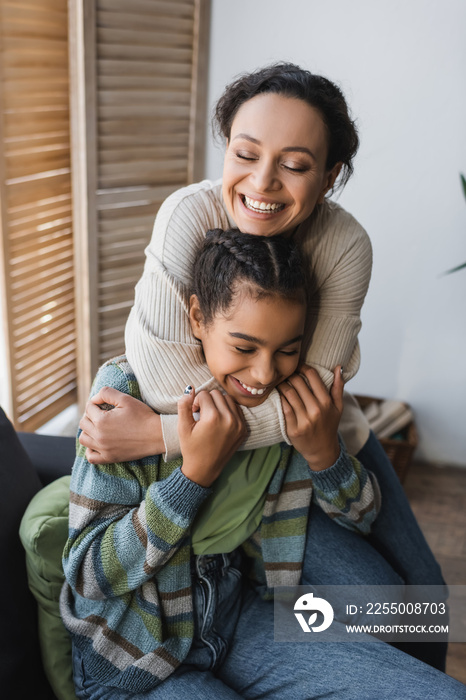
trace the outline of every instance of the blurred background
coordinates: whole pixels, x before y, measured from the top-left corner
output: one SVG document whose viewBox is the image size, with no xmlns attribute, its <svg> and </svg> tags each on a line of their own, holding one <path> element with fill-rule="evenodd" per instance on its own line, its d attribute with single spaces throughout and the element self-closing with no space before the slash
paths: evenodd
<svg viewBox="0 0 466 700">
<path fill-rule="evenodd" d="M 363 309 L 361 338 L 362 366 L 347 388 L 354 393 L 401 399 L 413 406 L 419 435 L 418 458 L 466 466 L 466 269 L 444 277 L 441 273 L 466 261 L 466 203 L 459 175 L 466 172 L 466 4 L 460 0 L 396 0 L 372 2 L 361 0 L 326 3 L 303 0 L 237 0 L 233 3 L 213 0 L 209 69 L 209 105 L 213 105 L 232 76 L 276 60 L 289 60 L 335 81 L 343 90 L 359 126 L 361 146 L 355 161 L 354 175 L 337 200 L 368 230 L 375 251 L 371 286 Z M 208 140 L 206 176 L 211 179 L 221 176 L 222 151 Z"/>
<path fill-rule="evenodd" d="M 190 181 L 221 176 L 222 147 L 212 139 L 208 116 L 226 84 L 239 74 L 274 61 L 291 61 L 333 80 L 342 88 L 359 126 L 361 144 L 353 177 L 337 199 L 369 232 L 375 253 L 372 280 L 362 315 L 360 371 L 347 388 L 354 393 L 405 401 L 413 408 L 419 436 L 416 457 L 427 462 L 466 466 L 466 269 L 447 275 L 442 273 L 466 261 L 466 203 L 459 176 L 466 171 L 466 6 L 463 0 L 358 0 L 324 3 L 311 0 L 175 0 L 171 2 L 84 0 L 32 2 L 1 0 L 1 126 L 0 191 L 3 243 L 0 253 L 0 282 L 3 253 L 3 338 L 0 342 L 0 401 L 20 430 L 50 430 L 48 421 L 68 407 L 65 421 L 75 430 L 79 384 L 81 405 L 98 364 L 122 349 L 123 332 L 156 210 L 168 193 Z M 32 280 L 42 269 L 39 287 Z M 62 325 L 66 306 L 69 326 Z M 73 274 L 77 303 L 73 306 Z M 45 338 L 56 339 L 47 347 Z"/>
</svg>

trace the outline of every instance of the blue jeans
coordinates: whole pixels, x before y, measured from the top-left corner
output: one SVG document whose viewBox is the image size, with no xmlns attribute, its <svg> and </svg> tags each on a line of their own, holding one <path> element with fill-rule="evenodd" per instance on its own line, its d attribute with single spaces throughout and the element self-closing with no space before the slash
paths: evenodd
<svg viewBox="0 0 466 700">
<path fill-rule="evenodd" d="M 382 505 L 369 537 L 362 537 L 343 528 L 327 517 L 318 506 L 312 505 L 309 519 L 302 585 L 375 585 L 379 584 L 394 585 L 404 584 L 445 586 L 445 600 L 448 592 L 441 571 L 416 520 L 402 486 L 385 452 L 372 432 L 369 439 L 357 456 L 360 462 L 377 476 L 382 495 Z M 429 643 L 401 643 L 396 646 L 441 670 L 445 669 L 447 644 L 443 642 Z"/>
<path fill-rule="evenodd" d="M 307 700 L 327 697 L 336 700 L 466 700 L 466 687 L 448 676 L 384 643 L 367 642 L 283 643 L 274 641 L 274 604 L 261 599 L 242 574 L 241 554 L 235 552 L 231 555 L 205 556 L 194 558 L 193 577 L 193 594 L 195 617 L 195 635 L 192 647 L 184 663 L 167 679 L 150 691 L 134 694 L 120 689 L 103 686 L 87 675 L 79 652 L 74 648 L 73 661 L 77 697 L 95 700 L 231 700 L 242 698 L 268 700 Z"/>
</svg>

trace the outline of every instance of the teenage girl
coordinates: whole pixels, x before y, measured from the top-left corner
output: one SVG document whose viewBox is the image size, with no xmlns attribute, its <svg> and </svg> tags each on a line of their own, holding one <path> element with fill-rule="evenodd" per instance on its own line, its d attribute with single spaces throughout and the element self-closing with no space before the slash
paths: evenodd
<svg viewBox="0 0 466 700">
<path fill-rule="evenodd" d="M 343 381 L 338 367 L 329 392 L 315 371 L 299 363 L 306 319 L 306 281 L 298 251 L 290 241 L 279 236 L 271 238 L 217 230 L 209 233 L 194 263 L 194 289 L 189 301 L 190 324 L 197 343 L 192 352 L 202 351 L 218 388 L 196 395 L 189 385 L 179 403 L 179 436 L 183 458 L 167 463 L 159 455 L 125 463 L 90 465 L 81 446 L 72 472 L 69 533 L 63 561 L 66 578 L 60 601 L 63 619 L 73 639 L 74 677 L 78 698 L 275 698 L 280 700 L 331 696 L 335 698 L 460 698 L 463 686 L 442 673 L 383 643 L 280 644 L 273 641 L 273 587 L 300 584 L 311 500 L 333 520 L 351 531 L 355 539 L 368 532 L 378 510 L 378 484 L 359 462 L 347 454 L 336 432 L 342 409 Z M 236 453 L 245 436 L 245 420 L 237 405 L 249 408 L 259 405 L 275 387 L 281 392 L 291 446 L 284 444 Z M 98 372 L 93 392 L 107 384 L 140 399 L 139 386 L 124 356 L 108 363 Z"/>
</svg>

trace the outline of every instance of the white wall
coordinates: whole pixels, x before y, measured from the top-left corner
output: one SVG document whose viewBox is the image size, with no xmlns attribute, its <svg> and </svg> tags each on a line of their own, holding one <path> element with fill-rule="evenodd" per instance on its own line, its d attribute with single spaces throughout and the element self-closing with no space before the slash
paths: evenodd
<svg viewBox="0 0 466 700">
<path fill-rule="evenodd" d="M 277 60 L 291 60 L 340 84 L 358 120 L 362 144 L 356 160 L 355 175 L 338 200 L 367 228 L 374 246 L 374 269 L 369 293 L 363 310 L 362 367 L 349 386 L 350 391 L 405 400 L 413 406 L 421 439 L 417 455 L 429 461 L 466 465 L 466 269 L 449 276 L 440 276 L 444 270 L 466 261 L 466 202 L 462 196 L 459 173 L 466 173 L 466 3 L 462 0 L 334 0 L 331 4 L 309 0 L 213 0 L 209 98 L 212 105 L 226 84 L 237 74 Z M 207 177 L 221 176 L 221 152 L 210 143 L 207 154 Z"/>
</svg>

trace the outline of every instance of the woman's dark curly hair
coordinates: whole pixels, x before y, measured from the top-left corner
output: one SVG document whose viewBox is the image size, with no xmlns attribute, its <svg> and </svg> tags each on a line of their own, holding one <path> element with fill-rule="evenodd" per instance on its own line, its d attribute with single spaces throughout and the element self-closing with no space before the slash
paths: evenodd
<svg viewBox="0 0 466 700">
<path fill-rule="evenodd" d="M 214 130 L 226 139 L 230 138 L 231 127 L 236 113 L 243 104 L 257 95 L 265 93 L 273 93 L 302 100 L 320 112 L 326 128 L 328 139 L 328 149 L 326 169 L 330 170 L 338 163 L 343 163 L 340 175 L 332 191 L 345 185 L 353 173 L 353 161 L 359 146 L 359 139 L 355 123 L 350 116 L 348 106 L 341 90 L 327 78 L 314 74 L 291 63 L 277 63 L 240 76 L 226 87 L 214 110 L 213 121 Z"/>
<path fill-rule="evenodd" d="M 306 274 L 299 250 L 291 240 L 280 235 L 270 237 L 245 234 L 236 229 L 228 230 L 214 229 L 207 232 L 203 245 L 197 253 L 194 264 L 192 293 L 197 296 L 205 325 L 209 325 L 217 313 L 226 314 L 237 295 L 245 289 L 256 299 L 273 296 L 296 300 L 305 303 L 306 299 Z"/>
</svg>

